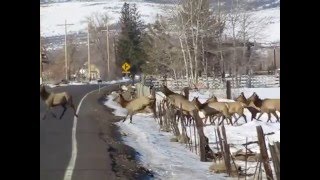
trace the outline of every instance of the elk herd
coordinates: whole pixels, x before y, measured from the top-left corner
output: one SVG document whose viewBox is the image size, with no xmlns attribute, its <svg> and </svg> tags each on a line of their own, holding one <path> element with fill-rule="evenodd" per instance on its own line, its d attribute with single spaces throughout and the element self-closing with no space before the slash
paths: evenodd
<svg viewBox="0 0 320 180">
<path fill-rule="evenodd" d="M 166 86 L 164 85 L 160 87 L 160 91 L 165 95 L 163 101 L 167 102 L 175 108 L 177 113 L 176 114 L 182 113 L 186 117 L 187 121 L 191 121 L 195 115 L 195 112 L 202 119 L 204 124 L 206 124 L 209 118 L 211 124 L 215 124 L 218 119 L 218 124 L 222 124 L 224 120 L 227 120 L 227 123 L 232 125 L 238 122 L 239 118 L 243 117 L 244 121 L 247 122 L 247 118 L 243 111 L 246 109 L 251 113 L 251 121 L 254 119 L 259 120 L 265 112 L 268 116 L 268 122 L 272 122 L 271 119 L 271 114 L 276 118 L 276 122 L 280 122 L 277 112 L 281 113 L 280 112 L 280 99 L 269 99 L 271 98 L 261 99 L 255 92 L 248 98 L 246 98 L 243 92 L 236 98 L 235 97 L 234 102 L 219 102 L 217 97 L 213 96 L 202 103 L 199 101 L 199 97 L 194 97 L 190 102 L 189 98 L 189 94 L 187 88 L 183 89 L 183 93 L 176 93 L 171 90 Z M 132 116 L 139 112 L 145 111 L 145 109 L 149 109 L 153 112 L 156 118 L 156 113 L 151 107 L 155 105 L 156 100 L 155 97 L 149 96 L 143 96 L 134 98 L 130 100 L 125 99 L 122 94 L 125 91 L 118 92 L 119 96 L 117 101 L 122 107 L 127 109 L 128 113 L 123 121 L 125 121 L 128 115 L 130 118 L 130 122 L 132 122 Z M 257 117 L 256 117 L 259 112 L 261 114 Z"/>
<path fill-rule="evenodd" d="M 247 118 L 243 111 L 246 109 L 251 113 L 251 121 L 254 119 L 259 120 L 264 113 L 268 114 L 268 122 L 271 122 L 271 114 L 276 118 L 276 122 L 280 122 L 277 112 L 280 112 L 280 99 L 269 99 L 271 98 L 261 99 L 255 92 L 248 98 L 246 98 L 243 92 L 232 102 L 219 102 L 217 97 L 213 96 L 202 103 L 200 102 L 198 97 L 194 97 L 190 102 L 189 97 L 188 89 L 183 89 L 184 95 L 172 91 L 166 86 L 164 85 L 160 87 L 160 91 L 165 95 L 164 101 L 168 101 L 178 112 L 181 110 L 181 112 L 190 122 L 195 115 L 204 120 L 204 124 L 206 124 L 209 118 L 211 124 L 215 124 L 216 119 L 220 125 L 227 118 L 227 123 L 232 125 L 238 122 L 239 118 L 242 116 L 247 123 Z M 132 117 L 134 114 L 148 110 L 156 116 L 155 108 L 156 98 L 151 95 L 147 96 L 135 97 L 129 100 L 124 98 L 122 94 L 125 92 L 121 89 L 118 93 L 118 102 L 123 108 L 127 109 L 127 113 L 123 121 L 124 122 L 130 115 L 130 123 L 132 123 Z M 63 106 L 63 111 L 60 118 L 63 116 L 68 104 L 74 111 L 74 115 L 77 116 L 75 108 L 72 102 L 72 96 L 65 92 L 61 93 L 50 93 L 46 91 L 44 86 L 40 85 L 40 93 L 41 97 L 45 102 L 47 106 L 47 110 L 43 118 L 44 119 L 52 107 L 57 106 Z M 128 92 L 133 96 L 134 92 Z M 256 117 L 259 112 L 260 114 L 257 119 Z M 232 120 L 234 118 L 234 123 Z"/>
<path fill-rule="evenodd" d="M 275 116 L 277 122 L 280 122 L 277 112 L 281 113 L 280 112 L 280 99 L 269 99 L 271 98 L 261 99 L 255 91 L 249 98 L 246 98 L 243 92 L 232 102 L 219 102 L 217 97 L 213 96 L 202 103 L 199 101 L 199 97 L 194 97 L 192 101 L 189 101 L 189 97 L 172 91 L 165 86 L 161 86 L 160 91 L 166 96 L 166 100 L 173 104 L 175 108 L 182 110 L 184 114 L 187 118 L 194 115 L 192 113 L 195 108 L 198 112 L 200 118 L 204 120 L 204 124 L 206 124 L 208 119 L 210 119 L 211 124 L 216 124 L 214 123 L 218 118 L 218 124 L 222 124 L 225 119 L 229 120 L 226 122 L 231 125 L 236 124 L 240 117 L 243 117 L 245 122 L 247 122 L 247 118 L 243 110 L 248 109 L 251 114 L 251 121 L 254 119 L 259 120 L 264 113 L 267 113 L 268 117 L 268 121 L 267 122 L 271 121 L 271 114 Z M 261 114 L 256 119 L 256 115 L 259 113 Z M 232 118 L 235 118 L 234 122 L 233 123 Z"/>
</svg>

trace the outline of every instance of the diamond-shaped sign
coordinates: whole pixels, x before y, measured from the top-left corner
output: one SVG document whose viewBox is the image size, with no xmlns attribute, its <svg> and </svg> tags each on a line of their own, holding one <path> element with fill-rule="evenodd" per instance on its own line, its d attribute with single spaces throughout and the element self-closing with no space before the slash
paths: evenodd
<svg viewBox="0 0 320 180">
<path fill-rule="evenodd" d="M 126 61 L 122 66 L 122 68 L 124 72 L 128 72 L 130 69 L 131 68 L 130 63 L 129 65 Z"/>
</svg>

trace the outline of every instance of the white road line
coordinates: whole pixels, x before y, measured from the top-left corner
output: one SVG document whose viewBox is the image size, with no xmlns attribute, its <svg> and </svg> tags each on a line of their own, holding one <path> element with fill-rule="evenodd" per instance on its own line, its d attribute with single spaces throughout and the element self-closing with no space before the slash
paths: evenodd
<svg viewBox="0 0 320 180">
<path fill-rule="evenodd" d="M 75 165 L 75 163 L 77 156 L 77 144 L 76 135 L 77 121 L 78 119 L 75 115 L 74 117 L 72 131 L 72 151 L 71 158 L 68 165 L 64 175 L 64 180 L 71 180 L 72 178 L 73 173 Z M 90 94 L 98 90 L 100 90 L 98 89 L 96 89 L 86 94 L 81 100 L 77 108 L 76 114 L 80 115 L 79 114 L 79 111 L 83 100 Z M 105 86 L 101 88 L 99 88 L 101 89 L 105 87 L 107 86 Z"/>
</svg>

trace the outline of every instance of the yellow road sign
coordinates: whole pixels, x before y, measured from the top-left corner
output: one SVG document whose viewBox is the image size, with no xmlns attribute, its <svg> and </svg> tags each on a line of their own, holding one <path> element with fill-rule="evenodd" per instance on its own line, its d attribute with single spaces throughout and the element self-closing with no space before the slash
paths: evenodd
<svg viewBox="0 0 320 180">
<path fill-rule="evenodd" d="M 124 72 L 128 72 L 130 69 L 131 68 L 130 63 L 129 65 L 126 61 L 122 66 L 122 68 Z"/>
</svg>

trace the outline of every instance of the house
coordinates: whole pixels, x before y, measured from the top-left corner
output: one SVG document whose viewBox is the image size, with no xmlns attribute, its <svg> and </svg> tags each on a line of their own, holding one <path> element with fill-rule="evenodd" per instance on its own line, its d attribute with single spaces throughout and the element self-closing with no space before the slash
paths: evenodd
<svg viewBox="0 0 320 180">
<path fill-rule="evenodd" d="M 91 80 L 96 80 L 100 78 L 101 77 L 100 72 L 100 71 L 96 65 L 92 64 L 90 66 L 91 75 L 89 76 L 91 76 Z M 88 72 L 87 63 L 85 63 L 81 69 L 77 72 L 76 77 L 79 78 L 84 78 L 88 79 Z"/>
</svg>

